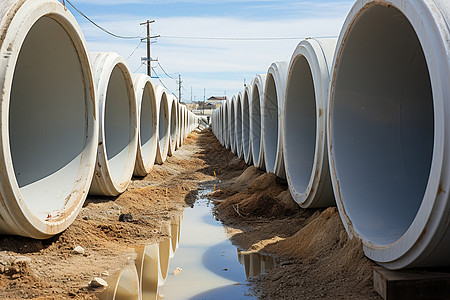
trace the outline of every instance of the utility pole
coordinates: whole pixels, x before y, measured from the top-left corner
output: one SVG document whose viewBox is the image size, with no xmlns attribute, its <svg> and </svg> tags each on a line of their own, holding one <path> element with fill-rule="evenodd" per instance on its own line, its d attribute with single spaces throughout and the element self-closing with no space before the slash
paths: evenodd
<svg viewBox="0 0 450 300">
<path fill-rule="evenodd" d="M 147 20 L 146 22 L 142 23 L 139 24 L 141 25 L 145 25 L 147 28 L 147 37 L 140 40 L 142 41 L 146 40 L 147 44 L 147 59 L 146 57 L 147 65 L 147 73 L 151 78 L 151 61 L 152 63 L 150 48 L 151 43 L 151 39 L 156 38 L 161 36 L 159 35 L 155 36 L 151 36 L 150 33 L 150 24 L 155 22 L 155 20 Z"/>
<path fill-rule="evenodd" d="M 204 96 L 203 111 L 203 115 L 206 113 L 204 113 L 206 102 L 206 88 L 204 88 Z"/>
<path fill-rule="evenodd" d="M 190 102 L 192 102 L 193 96 L 192 98 L 193 94 L 192 85 L 191 87 L 191 91 Z"/>
<path fill-rule="evenodd" d="M 181 76 L 179 73 L 179 78 L 178 82 L 179 86 L 179 102 L 181 102 L 182 90 L 182 83 Z"/>
</svg>

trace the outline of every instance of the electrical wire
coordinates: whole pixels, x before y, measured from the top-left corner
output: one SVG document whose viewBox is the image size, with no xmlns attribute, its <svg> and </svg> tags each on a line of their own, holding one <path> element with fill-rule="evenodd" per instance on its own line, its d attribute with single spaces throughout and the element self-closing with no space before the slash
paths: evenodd
<svg viewBox="0 0 450 300">
<path fill-rule="evenodd" d="M 143 37 L 137 36 L 123 36 L 115 34 L 109 31 L 103 27 L 99 25 L 92 20 L 81 11 L 72 4 L 71 1 L 67 0 L 64 0 L 64 2 L 66 2 L 81 15 L 85 18 L 91 23 L 98 28 L 104 32 L 114 37 L 122 39 L 140 39 Z"/>
<path fill-rule="evenodd" d="M 172 94 L 176 95 L 175 94 L 172 90 L 171 90 L 168 88 L 167 87 L 163 82 L 156 71 L 155 68 L 152 67 L 153 72 L 154 72 L 157 77 L 157 78 L 164 88 Z"/>
<path fill-rule="evenodd" d="M 145 63 L 141 63 L 141 65 L 132 73 L 135 73 L 141 69 L 144 64 L 145 66 Z"/>
<path fill-rule="evenodd" d="M 283 40 L 302 40 L 306 38 L 304 37 L 209 37 L 187 36 L 169 36 L 161 35 L 161 38 L 174 39 L 181 39 L 202 40 L 214 40 L 235 41 L 262 41 Z M 323 36 L 321 37 L 316 37 L 319 38 L 333 38 L 337 36 Z"/>
<path fill-rule="evenodd" d="M 131 57 L 137 50 L 142 43 L 142 39 L 139 44 L 137 46 L 128 57 L 126 60 L 128 61 Z"/>
<path fill-rule="evenodd" d="M 158 60 L 158 65 L 165 74 L 166 76 L 174 80 L 176 79 L 174 78 L 167 73 L 161 65 L 159 61 Z"/>
</svg>

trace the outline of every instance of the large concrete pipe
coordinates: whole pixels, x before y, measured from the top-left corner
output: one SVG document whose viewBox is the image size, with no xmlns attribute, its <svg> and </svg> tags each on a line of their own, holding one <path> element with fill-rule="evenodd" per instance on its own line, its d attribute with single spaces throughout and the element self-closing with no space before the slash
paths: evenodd
<svg viewBox="0 0 450 300">
<path fill-rule="evenodd" d="M 181 111 L 182 120 L 181 129 L 181 142 L 182 146 L 184 144 L 186 128 L 185 124 L 186 114 L 186 110 L 187 110 L 185 105 L 182 105 L 181 108 L 182 108 Z"/>
<path fill-rule="evenodd" d="M 236 125 L 235 118 L 236 120 L 236 103 L 237 99 L 234 95 L 230 101 L 228 118 L 230 141 L 229 140 L 230 147 L 230 151 L 234 153 L 236 153 L 236 133 L 235 129 Z"/>
<path fill-rule="evenodd" d="M 243 131 L 242 127 L 243 121 L 242 111 L 243 107 L 242 103 L 243 99 L 243 95 L 240 91 L 236 99 L 235 112 L 235 147 L 236 149 L 235 154 L 241 159 L 243 159 L 243 148 L 242 141 Z"/>
<path fill-rule="evenodd" d="M 223 121 L 223 116 L 224 104 L 221 106 L 220 107 L 218 113 L 218 132 L 219 140 L 222 146 L 224 145 L 223 127 L 224 126 Z"/>
<path fill-rule="evenodd" d="M 262 138 L 263 137 L 262 130 L 262 118 L 261 107 L 263 107 L 264 93 L 265 89 L 266 75 L 257 75 L 254 79 L 252 83 L 252 98 L 250 112 L 250 142 L 252 150 L 252 157 L 253 163 L 257 168 L 265 170 L 264 155 L 264 146 Z"/>
<path fill-rule="evenodd" d="M 346 20 L 339 37 L 332 80 L 328 127 L 328 138 L 331 174 L 338 208 L 345 227 L 350 235 L 359 237 L 363 241 L 365 254 L 374 261 L 388 268 L 395 269 L 424 266 L 450 266 L 450 234 L 449 230 L 450 214 L 450 177 L 448 144 L 450 140 L 450 42 L 450 3 L 446 0 L 375 1 L 360 0 L 355 3 Z"/>
<path fill-rule="evenodd" d="M 0 59 L 0 80 L 2 92 L 0 106 L 2 113 L 0 125 L 1 130 L 0 173 L 0 233 L 41 239 L 48 238 L 63 231 L 73 222 L 84 202 L 92 179 L 96 155 L 98 132 L 98 113 L 96 109 L 95 89 L 84 38 L 75 18 L 55 0 L 37 1 L 3 1 L 0 5 L 0 47 L 2 55 Z"/>
<path fill-rule="evenodd" d="M 252 150 L 250 140 L 250 112 L 252 96 L 251 93 L 252 88 L 252 84 L 245 86 L 242 104 L 242 139 L 243 157 L 245 162 L 249 165 L 252 163 Z"/>
<path fill-rule="evenodd" d="M 230 140 L 229 121 L 230 108 L 231 104 L 231 99 L 230 99 L 226 101 L 224 105 L 223 117 L 224 123 L 223 131 L 224 141 L 224 146 L 228 149 L 230 149 L 231 145 Z"/>
<path fill-rule="evenodd" d="M 323 39 L 308 39 L 301 42 L 293 53 L 289 69 L 284 108 L 283 146 L 286 175 L 290 192 L 294 200 L 303 208 L 324 207 L 335 205 L 328 163 L 328 155 L 326 141 L 326 120 L 329 95 L 330 75 L 337 39 L 332 37 Z"/>
<path fill-rule="evenodd" d="M 145 176 L 149 173 L 153 166 L 156 158 L 157 145 L 158 141 L 158 112 L 155 94 L 151 80 L 149 76 L 142 74 L 133 74 L 132 77 L 136 97 L 138 114 L 138 143 L 135 167 L 134 172 L 134 176 Z"/>
<path fill-rule="evenodd" d="M 158 291 L 158 287 L 161 276 L 159 250 L 159 244 L 155 243 L 155 244 L 148 245 L 137 249 L 137 258 L 135 262 L 139 278 L 139 283 L 140 293 L 143 300 L 148 299 L 157 300 Z"/>
<path fill-rule="evenodd" d="M 99 102 L 99 129 L 97 159 L 94 176 L 89 193 L 95 195 L 116 196 L 125 191 L 131 180 L 133 174 L 138 143 L 137 126 L 137 108 L 131 75 L 124 58 L 115 53 L 91 53 L 92 67 L 97 88 L 97 95 Z"/>
<path fill-rule="evenodd" d="M 176 150 L 180 148 L 181 146 L 181 125 L 182 127 L 181 120 L 181 105 L 179 101 L 178 100 L 176 101 L 177 107 L 177 137 Z"/>
<path fill-rule="evenodd" d="M 169 99 L 164 88 L 158 85 L 155 89 L 155 93 L 158 106 L 158 118 L 159 122 L 158 129 L 158 137 L 159 141 L 157 146 L 156 163 L 158 164 L 162 164 L 166 161 L 168 153 L 169 146 L 170 132 L 170 124 L 169 103 Z"/>
<path fill-rule="evenodd" d="M 285 170 L 282 147 L 283 147 L 282 137 L 283 123 L 282 119 L 288 68 L 288 62 L 278 62 L 272 64 L 269 69 L 266 77 L 266 81 L 263 104 L 262 113 L 263 142 L 264 146 L 264 155 L 266 171 L 274 174 L 281 178 L 285 178 Z"/>
<path fill-rule="evenodd" d="M 170 131 L 169 138 L 168 156 L 173 156 L 175 152 L 177 140 L 178 126 L 177 104 L 177 98 L 173 95 L 168 95 L 169 107 L 169 115 L 170 117 L 169 122 L 170 126 L 169 129 Z"/>
<path fill-rule="evenodd" d="M 105 280 L 108 284 L 108 289 L 98 295 L 99 300 L 140 300 L 139 279 L 137 270 L 135 264 L 130 264 L 122 270 L 116 274 Z"/>
</svg>

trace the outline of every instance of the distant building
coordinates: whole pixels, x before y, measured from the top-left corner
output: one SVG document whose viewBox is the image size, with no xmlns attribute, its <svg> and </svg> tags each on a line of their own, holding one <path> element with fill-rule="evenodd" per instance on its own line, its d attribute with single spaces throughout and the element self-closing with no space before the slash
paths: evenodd
<svg viewBox="0 0 450 300">
<path fill-rule="evenodd" d="M 204 108 L 210 109 L 214 109 L 222 105 L 227 99 L 227 97 L 225 96 L 221 97 L 217 97 L 213 96 L 209 98 L 208 98 L 206 102 L 206 107 Z"/>
</svg>

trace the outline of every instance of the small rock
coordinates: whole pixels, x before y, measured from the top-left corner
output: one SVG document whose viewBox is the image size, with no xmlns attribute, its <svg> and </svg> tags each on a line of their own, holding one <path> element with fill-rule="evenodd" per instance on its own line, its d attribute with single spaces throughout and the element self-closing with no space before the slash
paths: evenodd
<svg viewBox="0 0 450 300">
<path fill-rule="evenodd" d="M 87 221 L 89 219 L 87 218 L 89 217 L 85 216 L 84 215 L 83 220 Z"/>
<path fill-rule="evenodd" d="M 108 283 L 104 280 L 103 279 L 98 277 L 95 277 L 89 282 L 89 286 L 94 288 L 107 287 L 108 287 Z"/>
<path fill-rule="evenodd" d="M 105 277 L 106 277 L 110 276 L 109 272 L 106 271 L 101 274 L 101 275 Z"/>
<path fill-rule="evenodd" d="M 17 264 L 21 263 L 28 264 L 32 262 L 31 258 L 24 256 L 17 256 L 14 261 L 13 264 Z"/>
<path fill-rule="evenodd" d="M 122 222 L 132 222 L 133 220 L 133 216 L 131 214 L 127 213 L 128 214 L 121 214 L 119 217 L 119 221 Z"/>
<path fill-rule="evenodd" d="M 176 276 L 181 274 L 183 271 L 180 267 L 177 267 L 177 268 L 173 270 L 172 274 Z"/>
<path fill-rule="evenodd" d="M 85 253 L 85 249 L 84 248 L 80 246 L 76 246 L 73 250 L 73 251 L 75 254 L 79 254 L 81 255 Z"/>
</svg>

